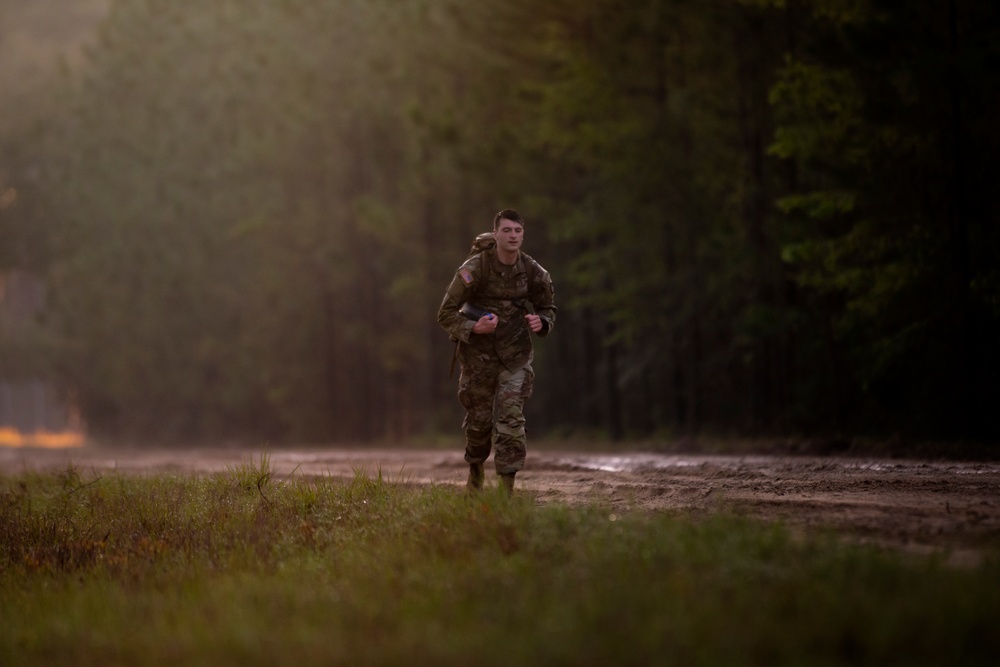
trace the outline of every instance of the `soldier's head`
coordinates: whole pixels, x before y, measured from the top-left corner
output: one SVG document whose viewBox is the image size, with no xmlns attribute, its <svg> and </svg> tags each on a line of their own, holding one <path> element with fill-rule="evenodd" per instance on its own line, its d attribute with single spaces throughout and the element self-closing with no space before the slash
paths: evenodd
<svg viewBox="0 0 1000 667">
<path fill-rule="evenodd" d="M 523 220 L 517 212 L 511 209 L 505 209 L 497 213 L 494 219 L 494 235 L 499 258 L 501 262 L 509 264 L 516 260 L 518 253 L 523 241 L 524 231 Z"/>
<path fill-rule="evenodd" d="M 524 226 L 524 222 L 520 214 L 516 211 L 512 209 L 503 209 L 496 214 L 494 218 L 494 232 L 498 229 L 502 220 L 507 220 L 516 223 L 522 227 Z"/>
</svg>

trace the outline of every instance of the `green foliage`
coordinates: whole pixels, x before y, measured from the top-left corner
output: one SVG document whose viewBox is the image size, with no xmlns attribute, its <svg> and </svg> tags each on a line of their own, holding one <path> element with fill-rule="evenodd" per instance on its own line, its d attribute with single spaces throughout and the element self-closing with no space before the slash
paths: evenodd
<svg viewBox="0 0 1000 667">
<path fill-rule="evenodd" d="M 782 254 L 810 306 L 821 313 L 832 347 L 839 347 L 850 361 L 838 380 L 861 390 L 847 400 L 867 422 L 891 424 L 890 428 L 946 433 L 951 419 L 963 423 L 963 435 L 983 434 L 993 429 L 976 397 L 995 374 L 995 357 L 985 344 L 998 324 L 973 289 L 992 263 L 966 243 L 973 237 L 993 248 L 998 240 L 986 221 L 994 207 L 963 179 L 967 169 L 993 173 L 992 159 L 970 143 L 996 144 L 996 132 L 982 132 L 977 118 L 986 112 L 974 87 L 985 92 L 989 78 L 979 68 L 989 49 L 972 34 L 995 34 L 998 25 L 985 6 L 942 5 L 910 13 L 882 3 L 816 2 L 802 25 L 809 30 L 798 52 L 788 57 L 770 93 L 778 125 L 770 152 L 795 164 L 796 183 L 777 202 L 790 223 L 784 233 Z M 952 21 L 952 30 L 970 30 L 969 34 L 946 33 L 941 17 Z"/>
<path fill-rule="evenodd" d="M 534 423 L 542 429 L 627 434 L 856 432 L 983 437 L 996 432 L 987 398 L 1000 370 L 994 342 L 999 331 L 995 181 L 998 22 L 996 2 L 929 2 L 914 8 L 877 0 L 573 2 L 423 0 L 267 3 L 115 0 L 84 64 L 53 80 L 1 128 L 0 201 L 18 200 L 0 211 L 0 266 L 45 273 L 51 308 L 28 332 L 0 331 L 0 360 L 15 359 L 23 372 L 59 373 L 74 390 L 91 433 L 101 438 L 147 433 L 161 439 L 398 440 L 460 420 L 447 372 L 450 344 L 433 323 L 441 292 L 475 234 L 487 228 L 493 211 L 512 205 L 528 216 L 528 249 L 554 276 L 561 310 L 558 333 L 538 348 Z"/>
<path fill-rule="evenodd" d="M 861 91 L 849 70 L 838 71 L 794 61 L 788 58 L 784 67 L 777 72 L 777 81 L 771 91 L 769 99 L 776 110 L 776 119 L 779 124 L 775 131 L 775 140 L 769 150 L 778 157 L 798 159 L 800 168 L 808 167 L 814 159 L 821 166 L 829 165 L 832 160 L 836 166 L 864 168 L 869 144 L 864 133 L 865 129 L 861 115 L 864 102 Z"/>
<path fill-rule="evenodd" d="M 0 655 L 5 664 L 171 664 L 409 664 L 415 660 L 444 664 L 533 662 L 587 664 L 936 664 L 954 659 L 964 664 L 989 664 L 998 647 L 991 629 L 1000 616 L 995 590 L 999 572 L 994 561 L 972 569 L 948 569 L 936 557 L 909 557 L 846 544 L 832 536 L 794 536 L 785 529 L 723 515 L 696 518 L 614 511 L 600 507 L 537 506 L 528 498 L 491 492 L 472 497 L 450 487 L 416 488 L 359 473 L 353 480 L 274 480 L 264 495 L 245 489 L 243 469 L 206 477 L 91 477 L 73 468 L 61 473 L 0 478 L 0 594 L 4 600 Z"/>
<path fill-rule="evenodd" d="M 346 421 L 343 437 L 365 432 L 368 424 L 348 422 L 366 397 L 351 397 L 359 372 L 348 359 L 380 379 L 401 367 L 399 334 L 358 312 L 410 315 L 409 301 L 424 281 L 411 260 L 420 249 L 403 242 L 412 219 L 400 214 L 409 206 L 404 191 L 408 145 L 401 135 L 399 109 L 413 90 L 396 88 L 400 54 L 382 51 L 395 26 L 380 3 L 340 3 L 323 8 L 309 1 L 267 5 L 136 2 L 115 2 L 77 91 L 52 178 L 62 224 L 58 232 L 60 258 L 51 271 L 58 325 L 76 347 L 64 361 L 72 384 L 80 386 L 89 423 L 96 432 L 153 431 L 168 439 L 247 431 L 266 437 L 325 437 Z"/>
</svg>

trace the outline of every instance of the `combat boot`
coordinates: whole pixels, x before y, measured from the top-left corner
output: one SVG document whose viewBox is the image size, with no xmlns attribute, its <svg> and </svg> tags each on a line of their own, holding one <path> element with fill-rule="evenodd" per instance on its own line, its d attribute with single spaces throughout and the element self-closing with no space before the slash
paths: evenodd
<svg viewBox="0 0 1000 667">
<path fill-rule="evenodd" d="M 515 476 L 516 472 L 512 472 L 508 473 L 499 473 L 500 482 L 500 486 L 508 497 L 513 494 Z"/>
<path fill-rule="evenodd" d="M 484 463 L 469 463 L 469 474 L 467 482 L 467 489 L 470 491 L 477 491 L 482 489 L 484 481 Z"/>
</svg>

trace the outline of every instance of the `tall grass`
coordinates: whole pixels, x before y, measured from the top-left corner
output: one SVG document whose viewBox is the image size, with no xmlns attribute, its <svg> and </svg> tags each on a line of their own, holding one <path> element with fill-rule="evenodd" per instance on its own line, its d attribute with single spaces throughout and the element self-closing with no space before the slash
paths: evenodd
<svg viewBox="0 0 1000 667">
<path fill-rule="evenodd" d="M 698 518 L 642 513 L 615 516 L 606 508 L 538 507 L 525 495 L 508 500 L 490 491 L 474 497 L 445 487 L 412 487 L 360 469 L 352 480 L 274 480 L 266 456 L 213 476 L 92 476 L 71 468 L 59 474 L 0 477 L 0 665 L 354 665 L 377 664 L 503 665 L 520 664 L 613 665 L 887 665 L 995 664 L 1000 651 L 1000 565 L 993 559 L 974 569 L 949 569 L 940 558 L 914 558 L 845 544 L 832 536 L 794 537 L 780 527 L 729 516 Z"/>
</svg>

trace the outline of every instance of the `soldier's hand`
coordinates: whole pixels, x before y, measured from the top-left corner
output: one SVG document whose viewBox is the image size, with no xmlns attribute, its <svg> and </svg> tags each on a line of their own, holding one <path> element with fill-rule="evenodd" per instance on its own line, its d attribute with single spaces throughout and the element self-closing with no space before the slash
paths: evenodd
<svg viewBox="0 0 1000 667">
<path fill-rule="evenodd" d="M 491 313 L 489 313 L 478 320 L 473 327 L 472 332 L 478 334 L 487 334 L 492 333 L 496 330 L 498 322 L 497 316 Z"/>
<path fill-rule="evenodd" d="M 533 314 L 526 314 L 525 317 L 529 328 L 532 332 L 537 333 L 541 331 L 543 327 L 543 323 L 541 317 L 537 315 Z"/>
</svg>

